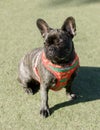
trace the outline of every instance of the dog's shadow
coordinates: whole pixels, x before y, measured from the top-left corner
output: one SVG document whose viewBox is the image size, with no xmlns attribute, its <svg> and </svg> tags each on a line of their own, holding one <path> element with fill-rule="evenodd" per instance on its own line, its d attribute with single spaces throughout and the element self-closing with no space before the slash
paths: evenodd
<svg viewBox="0 0 100 130">
<path fill-rule="evenodd" d="M 82 66 L 84 67 L 80 67 L 78 75 L 75 80 L 73 84 L 73 90 L 76 94 L 77 92 L 78 98 L 75 100 L 71 101 L 67 101 L 57 104 L 50 109 L 51 110 L 51 114 L 52 113 L 57 110 L 59 109 L 67 106 L 76 104 L 82 102 L 88 102 L 96 100 L 99 100 L 100 98 L 100 68 L 98 67 L 86 67 Z"/>
</svg>

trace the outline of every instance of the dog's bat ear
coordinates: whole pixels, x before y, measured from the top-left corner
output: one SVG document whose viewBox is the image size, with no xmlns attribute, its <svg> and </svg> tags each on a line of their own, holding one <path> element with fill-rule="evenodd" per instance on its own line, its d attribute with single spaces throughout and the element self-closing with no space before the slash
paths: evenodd
<svg viewBox="0 0 100 130">
<path fill-rule="evenodd" d="M 42 19 L 38 19 L 36 23 L 38 28 L 40 31 L 42 36 L 45 37 L 46 33 L 50 32 L 49 31 L 49 27 L 47 23 Z"/>
<path fill-rule="evenodd" d="M 76 26 L 75 19 L 71 16 L 67 18 L 64 22 L 61 28 L 62 30 L 68 32 L 73 38 L 76 34 Z"/>
</svg>

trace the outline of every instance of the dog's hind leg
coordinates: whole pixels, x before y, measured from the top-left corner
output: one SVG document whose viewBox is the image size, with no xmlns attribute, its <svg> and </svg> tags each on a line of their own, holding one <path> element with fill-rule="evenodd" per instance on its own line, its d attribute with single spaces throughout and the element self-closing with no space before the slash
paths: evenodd
<svg viewBox="0 0 100 130">
<path fill-rule="evenodd" d="M 30 89 L 28 86 L 28 85 L 32 79 L 31 76 L 28 66 L 26 66 L 23 62 L 23 60 L 22 60 L 19 65 L 19 69 L 18 67 L 19 71 L 18 76 L 18 80 L 20 83 L 22 87 L 23 85 L 23 87 L 27 93 L 32 93 L 31 87 Z"/>
<path fill-rule="evenodd" d="M 20 73 L 17 79 L 21 85 L 24 89 L 26 93 L 31 94 L 29 93 L 35 94 L 37 91 L 38 93 L 38 91 L 40 88 L 40 83 L 37 81 L 31 78 L 30 76 L 26 78 L 23 74 L 22 76 L 22 73 Z"/>
<path fill-rule="evenodd" d="M 17 79 L 23 88 L 24 88 L 25 92 L 29 93 L 27 94 L 32 93 L 32 89 L 28 87 L 29 81 L 26 81 L 22 80 L 18 77 Z"/>
</svg>

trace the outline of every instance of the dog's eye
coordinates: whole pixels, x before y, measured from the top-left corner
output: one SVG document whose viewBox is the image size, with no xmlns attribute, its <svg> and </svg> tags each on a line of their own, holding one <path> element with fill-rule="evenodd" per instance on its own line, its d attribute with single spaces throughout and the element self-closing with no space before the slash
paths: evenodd
<svg viewBox="0 0 100 130">
<path fill-rule="evenodd" d="M 56 42 L 56 45 L 58 46 L 62 46 L 63 41 L 60 41 Z"/>
<path fill-rule="evenodd" d="M 59 42 L 55 44 L 58 46 L 61 44 Z"/>
</svg>

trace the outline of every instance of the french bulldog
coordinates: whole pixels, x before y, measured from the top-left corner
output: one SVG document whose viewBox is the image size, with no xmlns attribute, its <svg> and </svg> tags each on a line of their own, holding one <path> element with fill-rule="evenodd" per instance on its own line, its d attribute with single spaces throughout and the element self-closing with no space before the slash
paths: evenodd
<svg viewBox="0 0 100 130">
<path fill-rule="evenodd" d="M 47 117 L 51 114 L 50 113 L 48 102 L 48 93 L 50 89 L 56 91 L 60 90 L 61 88 L 65 88 L 66 92 L 66 93 L 70 98 L 71 100 L 76 98 L 76 96 L 72 91 L 71 89 L 72 83 L 76 75 L 78 67 L 79 67 L 79 59 L 76 52 L 74 47 L 73 38 L 76 34 L 76 26 L 75 19 L 71 16 L 64 21 L 64 22 L 61 28 L 59 29 L 54 29 L 50 27 L 49 26 L 43 19 L 38 19 L 36 23 L 39 30 L 44 40 L 44 46 L 33 50 L 26 54 L 21 60 L 19 64 L 18 71 L 18 80 L 21 84 L 27 93 L 33 92 L 32 93 L 34 94 L 40 90 L 41 100 L 41 106 L 40 113 L 43 117 Z"/>
</svg>

